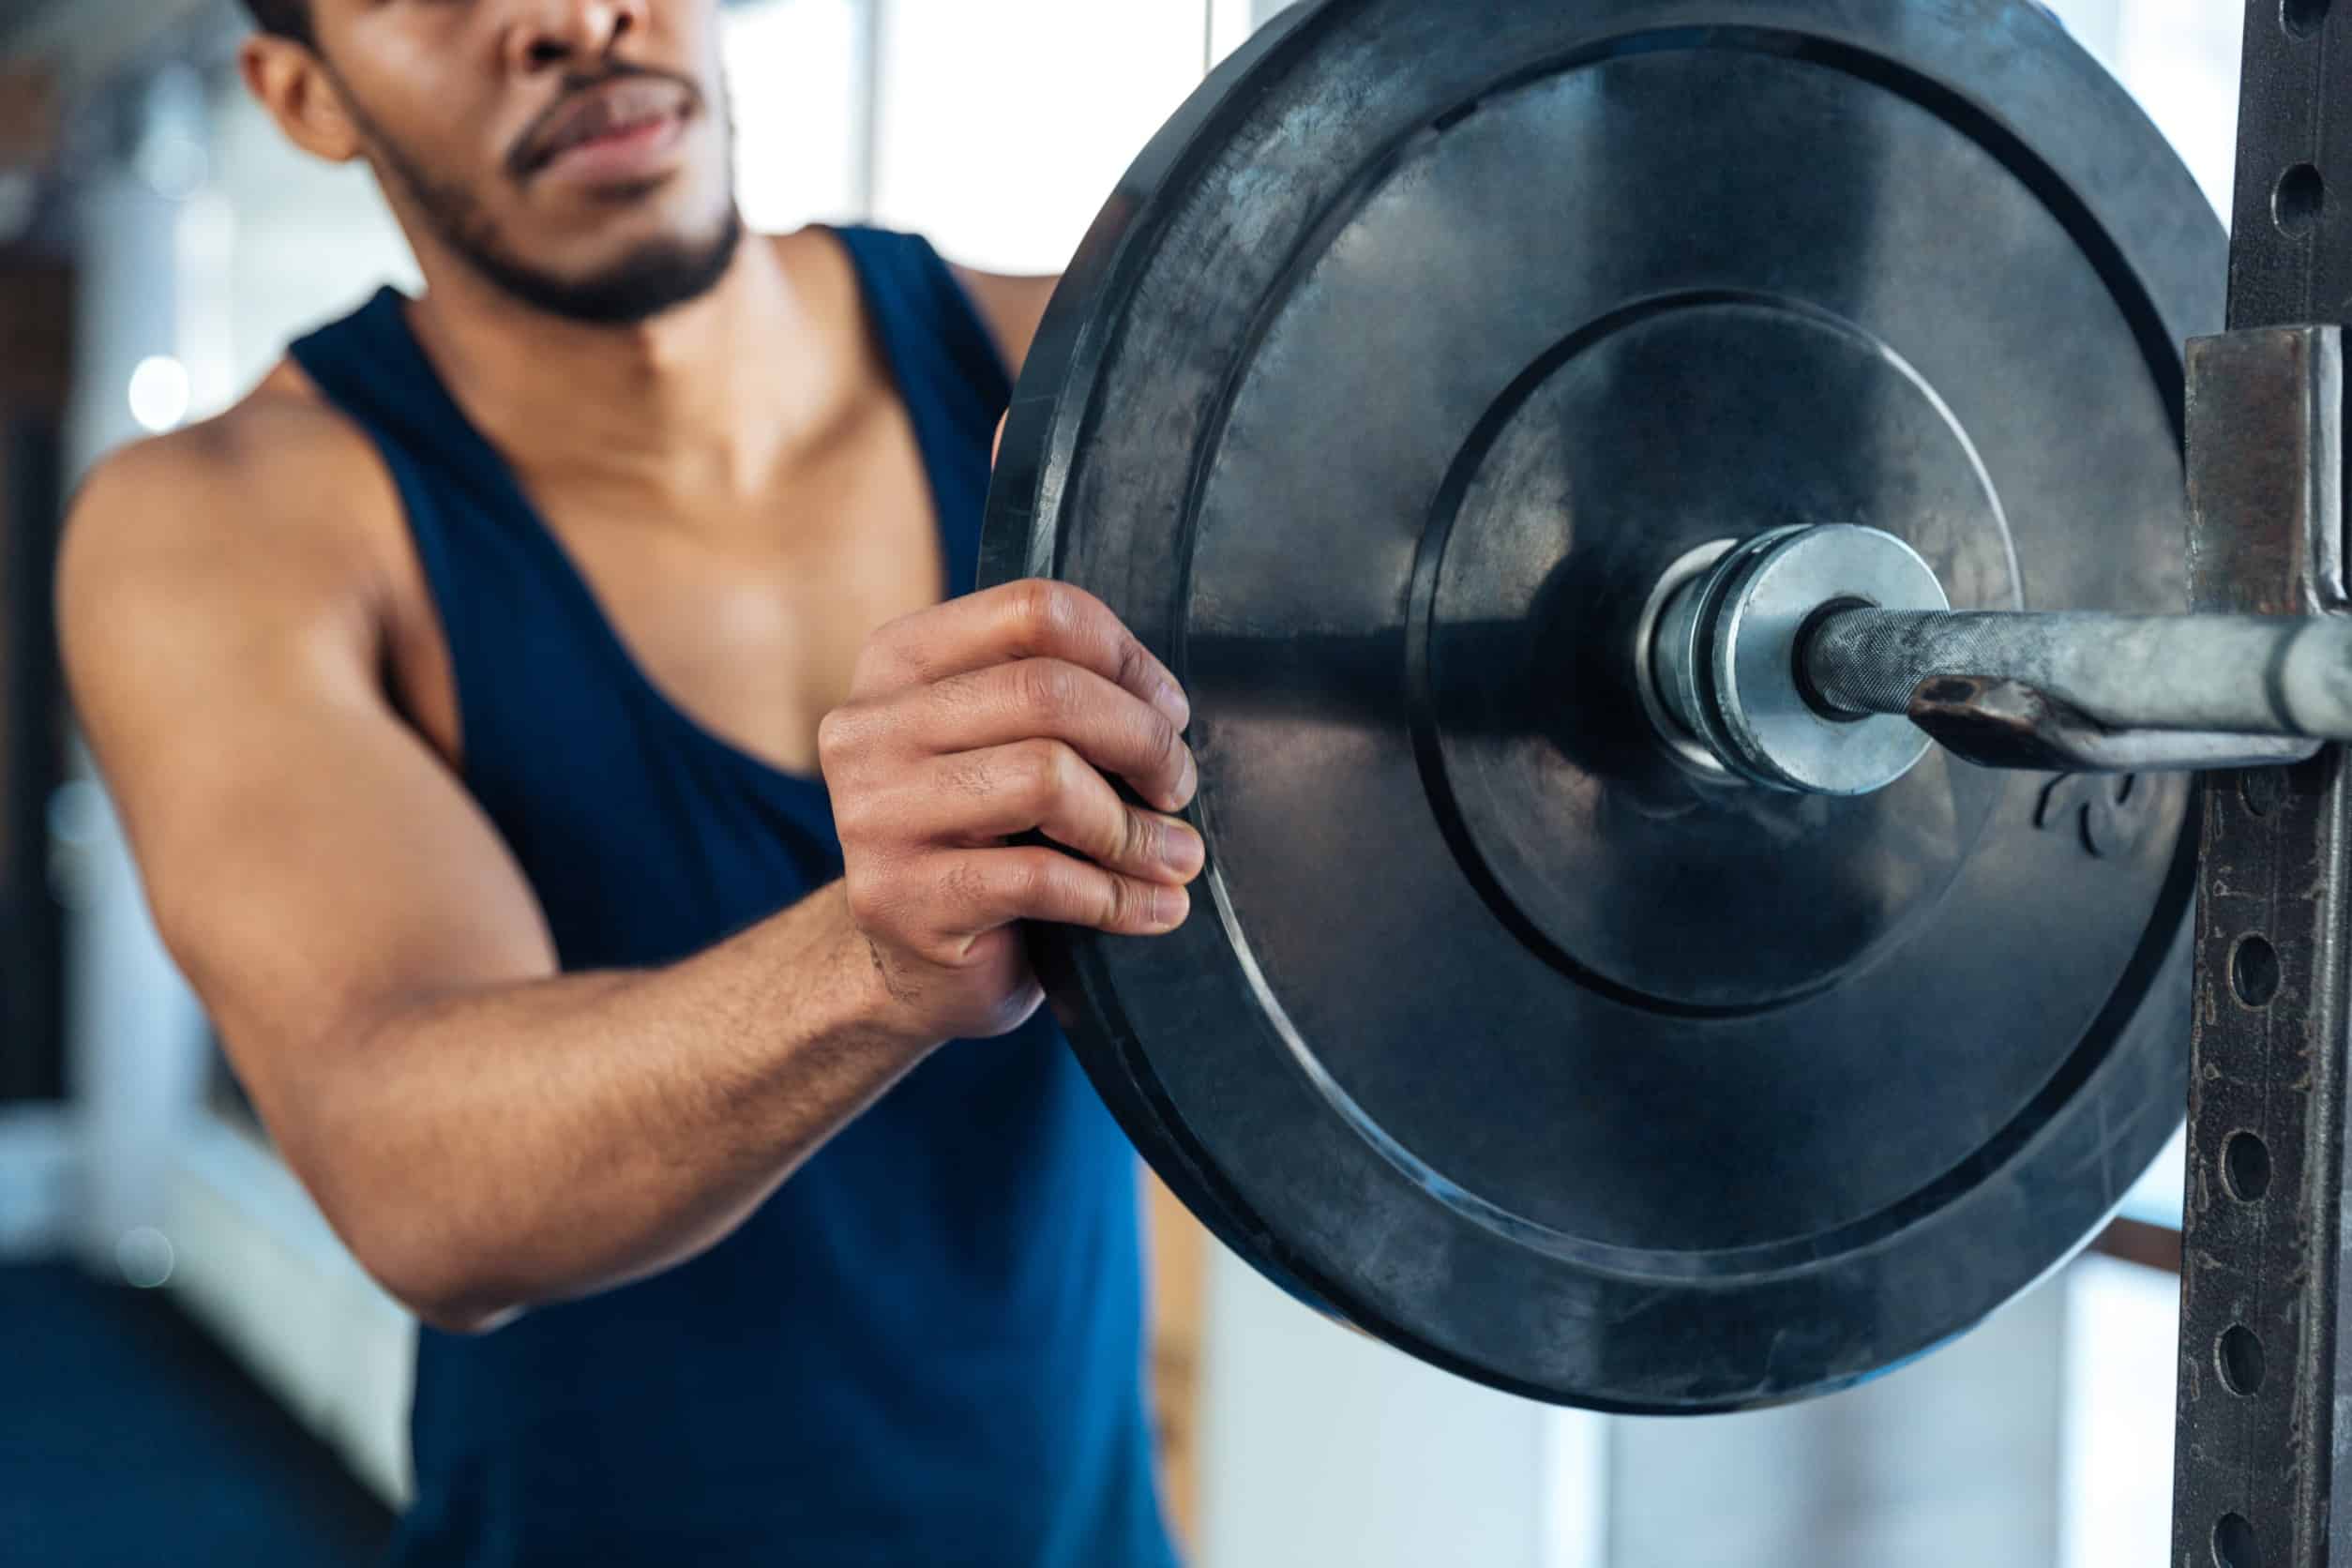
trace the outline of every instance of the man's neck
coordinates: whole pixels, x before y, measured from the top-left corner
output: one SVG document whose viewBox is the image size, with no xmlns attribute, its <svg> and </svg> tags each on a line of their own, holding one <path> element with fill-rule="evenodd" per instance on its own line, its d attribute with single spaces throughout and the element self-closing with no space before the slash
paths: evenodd
<svg viewBox="0 0 2352 1568">
<path fill-rule="evenodd" d="M 462 268 L 433 268 L 428 294 L 411 312 L 414 330 L 465 412 L 531 480 L 661 498 L 717 501 L 756 497 L 794 452 L 820 432 L 839 399 L 845 356 L 826 351 L 837 337 L 808 311 L 771 237 L 748 236 L 727 274 L 709 294 L 644 324 L 622 326 L 582 324 L 526 308 Z"/>
</svg>

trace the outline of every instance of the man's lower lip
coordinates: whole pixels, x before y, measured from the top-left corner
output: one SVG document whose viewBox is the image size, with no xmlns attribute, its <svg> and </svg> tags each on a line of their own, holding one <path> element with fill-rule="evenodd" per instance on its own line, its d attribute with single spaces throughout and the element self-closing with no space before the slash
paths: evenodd
<svg viewBox="0 0 2352 1568">
<path fill-rule="evenodd" d="M 600 183 L 639 178 L 658 169 L 684 133 L 685 120 L 672 114 L 604 134 L 564 149 L 540 167 L 538 174 Z"/>
</svg>

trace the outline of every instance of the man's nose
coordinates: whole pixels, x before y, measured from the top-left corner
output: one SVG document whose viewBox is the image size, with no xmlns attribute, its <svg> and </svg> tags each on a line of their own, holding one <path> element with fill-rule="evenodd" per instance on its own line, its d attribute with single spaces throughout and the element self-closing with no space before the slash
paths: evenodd
<svg viewBox="0 0 2352 1568">
<path fill-rule="evenodd" d="M 605 59 L 624 38 L 645 27 L 648 0 L 524 0 L 513 7 L 514 15 L 508 24 L 505 49 L 511 65 L 520 73 L 570 68 Z"/>
</svg>

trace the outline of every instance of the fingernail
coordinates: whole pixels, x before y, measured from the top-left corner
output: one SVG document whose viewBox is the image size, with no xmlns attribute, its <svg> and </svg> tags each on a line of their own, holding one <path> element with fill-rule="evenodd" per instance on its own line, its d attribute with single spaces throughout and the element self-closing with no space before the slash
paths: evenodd
<svg viewBox="0 0 2352 1568">
<path fill-rule="evenodd" d="M 1197 797 L 1199 778 L 1196 755 L 1187 747 L 1185 751 L 1172 809 L 1180 811 L 1189 807 Z"/>
<path fill-rule="evenodd" d="M 1181 731 L 1188 728 L 1191 718 L 1191 706 L 1184 693 L 1170 680 L 1163 678 L 1158 681 L 1153 700 L 1155 707 Z"/>
<path fill-rule="evenodd" d="M 1152 912 L 1153 929 L 1162 933 L 1173 931 L 1184 924 L 1190 910 L 1190 897 L 1183 889 L 1161 889 L 1154 895 Z"/>
<path fill-rule="evenodd" d="M 1205 861 L 1205 845 L 1198 833 L 1187 825 L 1181 823 L 1169 823 L 1163 826 L 1158 858 L 1168 869 L 1189 879 L 1200 870 Z"/>
</svg>

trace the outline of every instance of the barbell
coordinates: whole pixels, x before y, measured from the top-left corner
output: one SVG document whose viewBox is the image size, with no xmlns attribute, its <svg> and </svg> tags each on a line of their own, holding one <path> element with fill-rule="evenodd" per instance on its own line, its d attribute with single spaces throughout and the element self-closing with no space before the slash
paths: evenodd
<svg viewBox="0 0 2352 1568">
<path fill-rule="evenodd" d="M 2291 762 L 2352 731 L 2352 633 L 2334 623 L 2186 617 L 2183 342 L 2221 326 L 2226 240 L 2164 139 L 2102 68 L 2027 0 L 1327 0 L 1289 12 L 1215 72 L 1135 163 L 1062 283 L 1015 394 L 983 544 L 983 583 L 1051 576 L 1097 594 L 1177 671 L 1193 698 L 1207 889 L 1183 930 L 1151 942 L 1041 928 L 1036 959 L 1093 1083 L 1152 1166 L 1220 1238 L 1287 1289 L 1431 1363 L 1522 1395 L 1604 1410 L 1686 1413 L 1757 1406 L 1849 1386 L 1960 1334 L 2061 1262 L 2103 1223 L 2182 1118 L 2196 833 L 2188 769 Z"/>
</svg>

